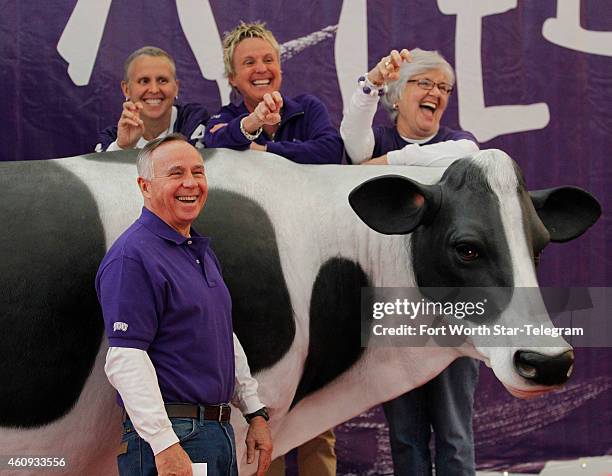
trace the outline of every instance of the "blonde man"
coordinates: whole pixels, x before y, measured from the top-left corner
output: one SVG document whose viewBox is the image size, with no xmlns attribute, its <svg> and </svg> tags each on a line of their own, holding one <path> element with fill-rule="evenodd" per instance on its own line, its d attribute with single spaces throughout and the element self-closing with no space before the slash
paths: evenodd
<svg viewBox="0 0 612 476">
<path fill-rule="evenodd" d="M 309 164 L 341 163 L 343 148 L 342 141 L 336 129 L 332 126 L 327 109 L 316 96 L 305 94 L 290 98 L 281 95 L 282 75 L 280 64 L 280 47 L 271 31 L 262 23 L 241 23 L 223 38 L 225 70 L 230 86 L 242 97 L 241 104 L 228 104 L 211 117 L 205 137 L 206 146 L 212 148 L 248 149 L 271 152 L 298 163 Z"/>
</svg>

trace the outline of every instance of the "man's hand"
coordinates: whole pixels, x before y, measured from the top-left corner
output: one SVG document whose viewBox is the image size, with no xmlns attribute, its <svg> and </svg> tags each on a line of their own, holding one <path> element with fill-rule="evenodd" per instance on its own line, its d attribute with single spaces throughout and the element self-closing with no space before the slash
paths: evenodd
<svg viewBox="0 0 612 476">
<path fill-rule="evenodd" d="M 250 464 L 254 462 L 255 456 L 255 451 L 259 450 L 258 466 L 256 476 L 264 476 L 269 468 L 271 462 L 271 458 L 273 447 L 270 431 L 266 421 L 263 417 L 257 416 L 251 419 L 246 437 L 247 453 L 247 463 Z"/>
<path fill-rule="evenodd" d="M 134 103 L 128 99 L 123 105 L 122 113 L 118 122 L 117 133 L 117 145 L 123 149 L 130 149 L 135 147 L 138 141 L 145 134 L 145 127 L 144 123 L 140 117 L 140 112 L 144 107 L 141 102 Z"/>
<path fill-rule="evenodd" d="M 385 155 L 375 158 L 369 160 L 361 163 L 361 165 L 388 165 L 388 161 L 386 153 Z"/>
<path fill-rule="evenodd" d="M 274 125 L 280 123 L 281 119 L 280 111 L 283 105 L 283 100 L 281 95 L 277 90 L 272 93 L 266 93 L 263 97 L 262 101 L 255 107 L 254 111 L 245 118 L 242 124 L 245 130 L 249 133 L 253 133 L 261 127 L 265 125 Z"/>
<path fill-rule="evenodd" d="M 190 458 L 180 445 L 179 443 L 176 443 L 162 451 L 155 456 L 155 462 L 159 476 L 192 476 L 192 464 Z"/>
<path fill-rule="evenodd" d="M 263 151 L 267 151 L 267 146 L 265 145 L 261 145 L 255 142 L 251 142 L 250 146 L 248 147 L 252 150 Z"/>
</svg>

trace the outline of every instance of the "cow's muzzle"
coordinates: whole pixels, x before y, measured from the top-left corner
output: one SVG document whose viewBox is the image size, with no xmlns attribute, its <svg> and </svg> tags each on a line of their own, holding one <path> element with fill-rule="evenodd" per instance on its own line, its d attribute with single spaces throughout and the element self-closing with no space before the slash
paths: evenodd
<svg viewBox="0 0 612 476">
<path fill-rule="evenodd" d="M 566 382 L 573 371 L 574 355 L 573 351 L 569 350 L 556 356 L 550 356 L 531 351 L 526 351 L 518 350 L 514 356 L 514 365 L 518 373 L 525 379 L 535 384 L 549 386 L 560 385 Z"/>
</svg>

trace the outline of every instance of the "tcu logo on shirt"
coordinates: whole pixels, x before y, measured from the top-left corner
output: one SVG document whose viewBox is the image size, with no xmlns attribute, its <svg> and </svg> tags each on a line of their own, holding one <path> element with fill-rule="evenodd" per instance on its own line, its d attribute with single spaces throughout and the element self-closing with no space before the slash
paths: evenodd
<svg viewBox="0 0 612 476">
<path fill-rule="evenodd" d="M 113 331 L 123 331 L 123 332 L 127 331 L 128 327 L 128 324 L 123 322 L 117 321 L 119 322 L 115 322 L 113 326 Z"/>
</svg>

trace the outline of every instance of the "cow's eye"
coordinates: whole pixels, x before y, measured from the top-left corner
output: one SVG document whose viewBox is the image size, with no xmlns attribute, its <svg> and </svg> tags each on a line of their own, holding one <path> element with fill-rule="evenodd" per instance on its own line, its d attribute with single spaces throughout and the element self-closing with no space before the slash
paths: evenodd
<svg viewBox="0 0 612 476">
<path fill-rule="evenodd" d="M 455 249 L 457 253 L 461 260 L 468 262 L 473 261 L 479 258 L 479 253 L 476 247 L 472 245 L 463 243 L 456 245 Z"/>
</svg>

